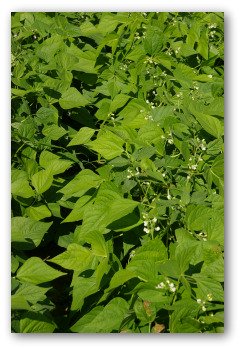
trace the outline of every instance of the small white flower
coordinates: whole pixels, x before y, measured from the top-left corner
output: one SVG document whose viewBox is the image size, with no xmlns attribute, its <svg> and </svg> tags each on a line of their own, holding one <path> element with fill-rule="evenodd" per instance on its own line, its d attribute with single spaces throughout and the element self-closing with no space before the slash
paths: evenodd
<svg viewBox="0 0 241 349">
<path fill-rule="evenodd" d="M 127 179 L 130 179 L 132 176 L 131 175 L 127 175 Z"/>
<path fill-rule="evenodd" d="M 148 221 L 144 221 L 144 226 L 147 227 L 148 225 Z"/>
<path fill-rule="evenodd" d="M 165 284 L 162 282 L 158 284 L 155 288 L 157 289 L 161 289 L 165 288 Z"/>
<path fill-rule="evenodd" d="M 203 304 L 202 309 L 204 311 L 206 311 L 206 308 Z"/>
<path fill-rule="evenodd" d="M 168 192 L 167 199 L 170 200 L 172 199 L 170 198 L 172 198 L 170 194 Z"/>
<path fill-rule="evenodd" d="M 150 231 L 148 228 L 145 228 L 142 230 L 148 234 Z"/>
<path fill-rule="evenodd" d="M 214 75 L 210 74 L 209 73 L 208 78 L 212 78 L 213 76 Z"/>
<path fill-rule="evenodd" d="M 210 293 L 208 294 L 207 295 L 207 299 L 210 301 L 212 301 L 213 297 L 212 299 L 212 294 Z"/>
<path fill-rule="evenodd" d="M 192 164 L 194 165 L 189 166 L 190 169 L 195 170 L 197 169 L 197 165 L 196 164 Z"/>
<path fill-rule="evenodd" d="M 189 179 L 191 178 L 189 174 L 187 177 L 187 180 L 191 180 Z"/>
<path fill-rule="evenodd" d="M 202 300 L 200 299 L 198 299 L 196 300 L 198 304 L 201 304 L 202 302 Z"/>
<path fill-rule="evenodd" d="M 174 286 L 172 287 L 170 287 L 170 291 L 174 293 L 176 291 L 176 287 Z"/>
<path fill-rule="evenodd" d="M 169 284 L 170 284 L 170 282 L 167 278 L 166 283 Z"/>
<path fill-rule="evenodd" d="M 206 150 L 206 146 L 205 145 L 201 143 L 200 147 L 201 149 L 201 150 L 205 151 Z"/>
<path fill-rule="evenodd" d="M 155 217 L 151 220 L 155 223 L 157 222 L 157 218 Z"/>
<path fill-rule="evenodd" d="M 168 141 L 166 141 L 170 144 L 173 144 L 173 139 L 168 139 Z"/>
<path fill-rule="evenodd" d="M 156 228 L 155 226 L 155 231 L 160 231 L 160 227 L 158 225 Z"/>
</svg>

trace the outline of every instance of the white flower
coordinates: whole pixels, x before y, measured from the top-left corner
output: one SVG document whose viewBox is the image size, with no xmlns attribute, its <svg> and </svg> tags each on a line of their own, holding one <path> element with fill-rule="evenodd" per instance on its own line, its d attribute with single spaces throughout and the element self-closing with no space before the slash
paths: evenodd
<svg viewBox="0 0 241 349">
<path fill-rule="evenodd" d="M 194 165 L 189 166 L 190 169 L 195 170 L 197 169 L 197 164 L 192 164 Z"/>
<path fill-rule="evenodd" d="M 206 308 L 203 304 L 202 309 L 204 311 L 206 311 Z"/>
<path fill-rule="evenodd" d="M 148 225 L 148 221 L 144 221 L 144 226 L 147 227 Z"/>
<path fill-rule="evenodd" d="M 170 194 L 168 192 L 167 199 L 170 200 L 172 199 L 170 198 L 172 198 Z"/>
<path fill-rule="evenodd" d="M 206 149 L 206 148 L 204 144 L 202 143 L 200 146 L 200 147 L 204 152 Z"/>
<path fill-rule="evenodd" d="M 173 292 L 174 292 L 176 291 L 176 287 L 174 286 L 172 287 L 170 287 L 170 291 Z M 170 286 L 170 285 L 169 284 L 169 286 Z"/>
<path fill-rule="evenodd" d="M 145 228 L 142 230 L 148 234 L 150 231 L 148 228 Z"/>
<path fill-rule="evenodd" d="M 214 76 L 210 74 L 209 73 L 208 78 L 212 78 Z"/>
<path fill-rule="evenodd" d="M 156 228 L 155 226 L 155 231 L 160 231 L 160 227 L 158 225 Z"/>
<path fill-rule="evenodd" d="M 212 299 L 212 294 L 210 293 L 208 294 L 207 295 L 207 299 L 210 301 L 212 301 L 213 297 Z"/>
<path fill-rule="evenodd" d="M 157 218 L 155 217 L 151 220 L 155 223 L 157 222 Z"/>
<path fill-rule="evenodd" d="M 202 302 L 202 300 L 200 299 L 198 299 L 196 300 L 198 304 L 201 304 Z"/>
<path fill-rule="evenodd" d="M 173 139 L 168 139 L 168 143 L 171 144 L 173 144 Z"/>
<path fill-rule="evenodd" d="M 132 176 L 131 175 L 127 175 L 127 179 L 130 179 Z"/>
<path fill-rule="evenodd" d="M 158 284 L 155 288 L 157 289 L 161 289 L 165 288 L 165 284 L 162 282 Z"/>
</svg>

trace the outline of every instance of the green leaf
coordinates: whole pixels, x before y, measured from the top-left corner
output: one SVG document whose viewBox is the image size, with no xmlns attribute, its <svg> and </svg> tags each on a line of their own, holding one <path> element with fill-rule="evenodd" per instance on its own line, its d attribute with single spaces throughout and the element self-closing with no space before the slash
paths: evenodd
<svg viewBox="0 0 241 349">
<path fill-rule="evenodd" d="M 157 290 L 152 290 L 145 289 L 138 291 L 138 295 L 142 300 L 146 300 L 150 302 L 155 303 L 167 302 L 168 298 L 168 296 L 166 296 L 161 292 Z"/>
<path fill-rule="evenodd" d="M 31 284 L 25 283 L 23 283 L 18 289 L 16 293 L 15 292 L 15 296 L 19 296 L 23 297 L 29 302 L 32 304 L 36 304 L 38 302 L 44 301 L 46 298 L 46 292 L 51 288 L 42 287 Z"/>
<path fill-rule="evenodd" d="M 45 150 L 41 152 L 39 160 L 39 164 L 50 173 L 53 175 L 59 174 L 65 171 L 71 166 L 73 162 L 69 160 L 60 159 L 59 156 L 56 155 L 48 151 Z"/>
<path fill-rule="evenodd" d="M 26 208 L 25 213 L 31 218 L 37 221 L 42 220 L 42 219 L 47 217 L 51 217 L 51 212 L 46 205 L 42 205 L 38 206 L 33 206 Z"/>
<path fill-rule="evenodd" d="M 220 121 L 216 118 L 207 114 L 205 114 L 196 110 L 195 109 L 192 105 L 189 105 L 189 108 L 191 112 L 192 113 L 203 128 L 205 131 L 217 138 L 220 138 L 223 134 L 223 126 Z"/>
<path fill-rule="evenodd" d="M 38 313 L 38 314 L 32 312 L 28 312 L 24 317 L 20 319 L 20 333 L 53 333 L 53 332 L 57 326 L 47 317 L 43 315 Z"/>
<path fill-rule="evenodd" d="M 89 208 L 92 204 L 92 197 L 89 195 L 84 195 L 78 199 L 74 205 L 73 209 L 70 213 L 62 222 L 62 223 L 78 221 L 83 219 L 84 214 L 85 210 Z"/>
<path fill-rule="evenodd" d="M 23 282 L 27 282 L 38 285 L 39 284 L 51 281 L 63 275 L 65 275 L 65 273 L 59 271 L 51 267 L 43 261 L 38 257 L 30 257 L 19 269 L 16 276 L 19 280 Z"/>
<path fill-rule="evenodd" d="M 68 146 L 72 146 L 84 144 L 88 143 L 93 135 L 94 135 L 95 131 L 95 130 L 88 127 L 83 127 L 77 132 L 78 133 L 74 135 L 73 139 L 69 142 Z"/>
<path fill-rule="evenodd" d="M 138 277 L 137 273 L 135 271 L 124 269 L 120 269 L 122 270 L 118 270 L 113 276 L 110 282 L 110 284 L 108 290 L 118 287 L 122 285 L 129 280 L 133 278 Z"/>
<path fill-rule="evenodd" d="M 93 232 L 88 233 L 85 238 L 86 242 L 91 244 L 92 249 L 92 253 L 97 256 L 103 257 L 107 257 L 108 255 L 108 249 L 105 240 L 103 236 L 100 232 L 96 231 L 91 231 Z"/>
<path fill-rule="evenodd" d="M 53 109 L 51 108 L 42 107 L 37 111 L 36 115 L 36 119 L 37 123 L 46 125 L 49 124 L 57 124 L 58 120 L 58 114 L 57 109 L 56 111 L 54 107 Z"/>
<path fill-rule="evenodd" d="M 33 175 L 31 179 L 32 184 L 38 194 L 41 194 L 48 190 L 51 186 L 53 182 L 53 176 L 50 170 L 41 170 Z"/>
<path fill-rule="evenodd" d="M 188 333 L 199 332 L 200 327 L 200 323 L 198 323 L 194 322 L 192 326 L 192 321 L 188 323 L 188 322 L 185 323 L 184 319 L 191 319 L 189 320 L 196 318 L 197 315 L 199 310 L 199 306 L 197 302 L 191 299 L 187 298 L 188 299 L 184 299 L 177 301 L 174 305 L 174 310 L 171 315 L 170 318 L 170 332 L 173 333 Z"/>
<path fill-rule="evenodd" d="M 130 96 L 123 94 L 120 94 L 116 95 L 110 105 L 110 112 L 112 112 L 122 107 L 126 104 L 130 97 Z"/>
<path fill-rule="evenodd" d="M 189 205 L 187 208 L 186 215 L 186 220 L 187 228 L 190 230 L 202 230 L 204 226 L 208 219 L 211 219 L 212 215 L 212 209 L 206 206 L 196 205 L 198 206 L 193 205 Z"/>
<path fill-rule="evenodd" d="M 163 44 L 163 33 L 162 33 L 155 28 L 148 28 L 147 31 L 147 36 L 144 40 L 144 48 L 146 53 L 152 56 L 153 56 L 159 52 L 160 52 L 161 49 Z"/>
<path fill-rule="evenodd" d="M 34 190 L 31 187 L 29 183 L 28 179 L 24 178 L 20 178 L 11 183 L 11 191 L 12 195 L 15 195 L 20 196 L 24 198 L 29 198 L 35 196 Z"/>
<path fill-rule="evenodd" d="M 189 243 L 185 242 L 186 243 L 178 244 L 178 245 L 175 251 L 175 258 L 178 263 L 180 270 L 181 273 L 184 273 L 188 268 L 193 256 L 194 255 L 197 248 L 196 242 L 192 244 L 190 241 Z"/>
<path fill-rule="evenodd" d="M 129 308 L 128 304 L 123 298 L 117 297 L 113 299 L 103 308 L 98 307 L 97 309 L 95 308 L 87 314 L 78 320 L 71 328 L 72 332 L 85 333 L 110 333 L 113 331 L 119 331 L 121 324 L 125 317 Z"/>
<path fill-rule="evenodd" d="M 154 304 L 147 300 L 142 301 L 141 299 L 137 299 L 134 305 L 134 310 L 137 317 L 140 320 L 144 323 L 149 323 L 153 322 L 156 316 L 156 309 Z"/>
<path fill-rule="evenodd" d="M 196 294 L 197 298 L 199 298 L 206 301 L 208 293 L 209 294 L 211 294 L 213 301 L 222 302 L 223 302 L 224 298 L 224 292 L 223 288 L 219 282 L 211 278 L 206 277 L 200 274 L 199 275 L 195 274 L 196 275 L 192 275 L 197 283 L 197 287 Z"/>
<path fill-rule="evenodd" d="M 85 270 L 91 267 L 92 263 L 93 263 L 94 255 L 90 250 L 80 245 L 75 243 L 70 243 L 72 244 L 69 244 L 66 251 L 55 257 L 49 260 L 50 261 L 61 266 L 62 267 L 66 269 L 68 269 L 80 271 Z"/>
<path fill-rule="evenodd" d="M 88 278 L 78 276 L 79 272 L 78 273 L 74 273 L 71 285 L 71 287 L 73 287 L 72 299 L 71 310 L 75 311 L 81 309 L 82 306 L 86 297 L 98 291 L 98 285 L 96 281 L 96 277 L 93 276 Z"/>
<path fill-rule="evenodd" d="M 70 196 L 78 196 L 78 193 L 82 191 L 82 193 L 83 193 L 89 190 L 89 189 L 98 187 L 103 181 L 103 179 L 92 171 L 88 169 L 84 169 L 77 174 L 73 180 L 69 181 L 69 183 L 61 189 L 59 191 L 64 194 Z"/>
<path fill-rule="evenodd" d="M 89 143 L 88 142 L 88 147 L 101 155 L 108 160 L 110 160 L 122 154 L 123 150 L 122 146 L 124 142 L 122 139 L 113 133 L 109 131 L 105 131 L 105 132 L 98 135 L 97 139 Z"/>
<path fill-rule="evenodd" d="M 50 126 L 45 126 L 42 131 L 42 132 L 45 136 L 50 138 L 52 140 L 57 140 L 63 136 L 67 133 L 69 132 L 62 127 L 60 127 L 56 125 L 48 125 Z"/>
<path fill-rule="evenodd" d="M 15 248 L 26 250 L 34 248 L 38 246 L 42 240 L 44 235 L 52 224 L 52 222 L 47 223 L 43 222 L 39 222 L 30 218 L 22 217 L 13 217 L 11 220 L 11 239 L 13 244 Z"/>
<path fill-rule="evenodd" d="M 62 109 L 68 109 L 80 107 L 89 104 L 89 100 L 80 93 L 76 88 L 72 87 L 71 87 L 66 91 L 64 92 L 59 100 L 59 103 Z"/>
<path fill-rule="evenodd" d="M 27 301 L 23 295 L 19 294 L 15 294 L 11 296 L 11 309 L 14 310 L 31 310 L 30 304 Z"/>
</svg>

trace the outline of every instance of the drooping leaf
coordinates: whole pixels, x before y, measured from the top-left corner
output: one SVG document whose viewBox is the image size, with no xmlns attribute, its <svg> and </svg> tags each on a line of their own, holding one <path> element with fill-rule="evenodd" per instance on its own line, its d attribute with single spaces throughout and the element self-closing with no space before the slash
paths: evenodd
<svg viewBox="0 0 241 349">
<path fill-rule="evenodd" d="M 53 174 L 48 170 L 40 170 L 40 171 L 34 174 L 31 179 L 32 184 L 38 194 L 41 194 L 48 190 L 51 186 L 53 182 Z"/>
<path fill-rule="evenodd" d="M 89 100 L 80 93 L 76 88 L 72 87 L 71 87 L 66 91 L 64 92 L 59 100 L 60 106 L 64 109 L 68 109 L 75 108 L 87 105 L 89 102 Z"/>
<path fill-rule="evenodd" d="M 85 333 L 109 333 L 113 331 L 119 331 L 121 323 L 126 315 L 127 311 L 128 311 L 129 307 L 128 303 L 122 298 L 116 297 L 109 302 L 104 308 L 97 308 L 99 309 L 94 308 L 90 313 L 84 316 L 74 324 L 71 328 L 72 332 Z"/>
<path fill-rule="evenodd" d="M 28 282 L 36 285 L 47 282 L 51 281 L 61 276 L 65 275 L 65 273 L 59 271 L 51 267 L 46 263 L 38 257 L 32 257 L 27 260 L 24 263 L 19 269 L 17 273 L 17 277 L 20 281 L 24 282 Z"/>
<path fill-rule="evenodd" d="M 31 249 L 37 247 L 41 242 L 43 237 L 46 233 L 53 222 L 46 223 L 48 222 L 39 222 L 31 218 L 21 217 L 12 217 L 11 222 L 11 239 L 13 244 L 15 248 L 23 249 L 23 250 L 27 249 Z"/>
<path fill-rule="evenodd" d="M 91 138 L 94 135 L 95 131 L 96 130 L 87 127 L 83 127 L 77 132 L 78 133 L 74 135 L 73 139 L 69 142 L 68 146 L 73 146 L 87 143 Z"/>
</svg>

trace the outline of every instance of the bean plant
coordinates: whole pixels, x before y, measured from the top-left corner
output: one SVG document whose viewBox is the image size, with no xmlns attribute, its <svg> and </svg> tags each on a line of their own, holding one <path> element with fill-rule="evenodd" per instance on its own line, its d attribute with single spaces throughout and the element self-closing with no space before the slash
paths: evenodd
<svg viewBox="0 0 241 349">
<path fill-rule="evenodd" d="M 224 13 L 206 12 L 94 12 L 90 13 L 68 12 L 16 12 L 11 15 L 12 143 L 12 207 L 11 228 L 12 253 L 11 260 L 12 286 L 12 332 L 29 333 L 209 333 L 223 332 L 224 324 L 224 122 Z"/>
</svg>

